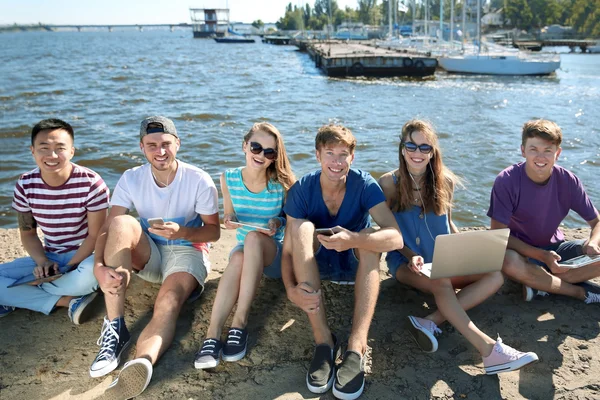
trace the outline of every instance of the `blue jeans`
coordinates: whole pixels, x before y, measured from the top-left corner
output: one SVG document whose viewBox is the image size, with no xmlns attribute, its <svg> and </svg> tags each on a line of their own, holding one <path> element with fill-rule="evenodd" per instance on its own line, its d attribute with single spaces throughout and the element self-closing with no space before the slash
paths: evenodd
<svg viewBox="0 0 600 400">
<path fill-rule="evenodd" d="M 349 282 L 353 282 L 355 279 L 359 264 L 359 260 L 356 256 L 354 249 L 338 252 L 334 250 L 329 250 L 321 245 L 315 254 L 315 258 L 318 266 L 321 280 L 325 280 Z"/>
<path fill-rule="evenodd" d="M 585 240 L 574 240 L 572 241 L 565 241 L 553 244 L 542 248 L 543 250 L 554 251 L 561 257 L 561 261 L 564 261 L 583 255 L 583 245 L 585 242 Z M 529 257 L 528 261 L 534 264 L 544 267 L 547 271 L 551 273 L 550 269 L 548 268 L 546 264 L 538 260 Z"/>
<path fill-rule="evenodd" d="M 79 264 L 76 269 L 51 282 L 44 283 L 37 286 L 22 285 L 11 288 L 7 287 L 18 279 L 31 274 L 36 266 L 35 261 L 30 257 L 20 258 L 8 263 L 0 264 L 0 305 L 24 308 L 43 313 L 47 315 L 52 311 L 60 298 L 64 296 L 73 296 L 77 297 L 89 294 L 98 289 L 98 283 L 93 272 L 94 260 L 92 254 Z M 46 256 L 49 260 L 57 263 L 60 268 L 64 267 L 72 258 L 76 251 L 60 254 L 47 252 Z"/>
</svg>

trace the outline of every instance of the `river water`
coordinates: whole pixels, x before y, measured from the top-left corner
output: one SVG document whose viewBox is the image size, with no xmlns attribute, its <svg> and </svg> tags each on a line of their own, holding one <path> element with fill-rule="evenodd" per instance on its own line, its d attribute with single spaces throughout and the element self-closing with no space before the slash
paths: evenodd
<svg viewBox="0 0 600 400">
<path fill-rule="evenodd" d="M 409 118 L 420 117 L 431 120 L 439 131 L 446 164 L 467 181 L 466 189 L 457 192 L 454 218 L 459 226 L 490 225 L 486 214 L 492 182 L 499 171 L 520 160 L 520 128 L 525 121 L 534 118 L 551 118 L 562 127 L 565 138 L 559 163 L 577 174 L 583 181 L 596 206 L 600 206 L 600 55 L 562 54 L 562 69 L 550 77 L 493 77 L 449 75 L 440 70 L 430 79 L 330 79 L 322 75 L 308 56 L 289 46 L 273 46 L 260 43 L 241 45 L 218 44 L 211 40 L 193 39 L 190 31 L 147 30 L 111 32 L 32 32 L 0 34 L 0 141 L 0 227 L 14 227 L 16 219 L 10 207 L 14 183 L 20 174 L 35 167 L 29 151 L 30 129 L 39 119 L 57 117 L 72 123 L 75 129 L 77 150 L 74 161 L 98 171 L 112 190 L 123 170 L 144 163 L 138 144 L 139 122 L 146 116 L 158 113 L 174 120 L 183 142 L 178 157 L 208 171 L 217 183 L 220 172 L 244 162 L 241 146 L 242 136 L 255 121 L 270 121 L 283 133 L 295 174 L 300 176 L 318 167 L 314 157 L 314 136 L 321 125 L 332 122 L 348 125 L 358 139 L 355 167 L 367 170 L 377 177 L 397 166 L 398 135 L 402 126 Z M 567 217 L 566 226 L 581 226 L 585 223 L 576 215 Z"/>
</svg>

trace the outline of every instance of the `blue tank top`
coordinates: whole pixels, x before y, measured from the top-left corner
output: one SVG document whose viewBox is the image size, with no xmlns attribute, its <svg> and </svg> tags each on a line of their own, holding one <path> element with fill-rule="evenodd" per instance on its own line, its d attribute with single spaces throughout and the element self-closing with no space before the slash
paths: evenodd
<svg viewBox="0 0 600 400">
<path fill-rule="evenodd" d="M 268 221 L 281 215 L 284 199 L 284 187 L 278 182 L 269 181 L 266 188 L 259 193 L 254 193 L 248 190 L 243 182 L 242 175 L 242 171 L 243 167 L 226 170 L 225 175 L 225 179 L 230 195 L 235 214 L 240 222 L 268 228 Z M 247 233 L 255 229 L 243 226 L 237 229 L 236 238 L 238 242 L 243 243 Z M 273 237 L 276 241 L 283 241 L 284 229 L 282 226 Z"/>
<path fill-rule="evenodd" d="M 403 236 L 404 241 L 404 245 L 423 257 L 426 264 L 432 262 L 435 237 L 441 234 L 450 234 L 450 229 L 447 214 L 437 215 L 432 211 L 424 213 L 421 207 L 414 205 L 411 209 L 393 213 Z M 398 262 L 399 258 L 406 260 L 404 256 L 397 250 L 387 253 L 386 262 L 391 263 Z M 395 174 L 392 174 L 395 185 L 397 178 Z"/>
</svg>

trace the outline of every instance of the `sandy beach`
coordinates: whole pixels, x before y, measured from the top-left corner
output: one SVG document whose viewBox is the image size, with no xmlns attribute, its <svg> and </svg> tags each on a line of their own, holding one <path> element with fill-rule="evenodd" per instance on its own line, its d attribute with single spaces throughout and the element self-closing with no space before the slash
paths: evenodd
<svg viewBox="0 0 600 400">
<path fill-rule="evenodd" d="M 485 376 L 479 354 L 451 325 L 443 324 L 437 352 L 429 354 L 421 352 L 405 329 L 407 315 L 425 316 L 435 305 L 433 298 L 392 280 L 382 260 L 380 274 L 382 282 L 380 295 L 369 337 L 366 387 L 362 399 L 600 399 L 600 304 L 588 305 L 573 299 L 550 296 L 527 303 L 522 300 L 520 286 L 507 281 L 499 293 L 469 313 L 478 327 L 492 337 L 499 334 L 507 344 L 524 351 L 536 351 L 541 361 L 522 370 L 494 376 Z M 221 240 L 212 247 L 211 255 L 212 268 L 202 299 L 185 306 L 179 318 L 175 340 L 168 351 L 155 366 L 152 382 L 140 399 L 333 399 L 331 392 L 319 397 L 310 393 L 305 386 L 305 374 L 313 352 L 312 336 L 306 315 L 287 300 L 282 283 L 276 280 L 263 279 L 250 316 L 250 342 L 248 355 L 238 363 L 222 363 L 213 371 L 200 371 L 193 368 L 194 355 L 204 337 L 219 279 L 227 264 L 227 254 L 234 244 L 234 233 L 223 229 Z M 72 325 L 64 308 L 48 316 L 22 309 L 0 319 L 0 399 L 98 399 L 119 371 L 98 379 L 89 378 L 88 369 L 98 351 L 97 342 L 104 313 L 102 301 L 97 301 L 92 319 L 79 326 Z M 135 340 L 150 318 L 158 287 L 135 277 L 128 292 L 126 320 Z M 324 283 L 324 290 L 330 325 L 340 338 L 346 339 L 351 326 L 353 288 Z M 16 229 L 0 229 L 0 263 L 25 255 Z M 588 237 L 589 229 L 565 230 L 568 239 Z M 133 357 L 135 346 L 131 346 L 122 363 Z"/>
</svg>

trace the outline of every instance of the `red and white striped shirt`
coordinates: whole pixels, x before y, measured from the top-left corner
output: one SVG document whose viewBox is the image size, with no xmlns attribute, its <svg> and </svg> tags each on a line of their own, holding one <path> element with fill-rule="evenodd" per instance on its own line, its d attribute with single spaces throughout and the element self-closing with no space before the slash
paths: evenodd
<svg viewBox="0 0 600 400">
<path fill-rule="evenodd" d="M 76 250 L 88 234 L 87 212 L 94 212 L 108 208 L 109 202 L 109 190 L 102 178 L 95 172 L 79 165 L 72 163 L 73 169 L 70 177 L 64 184 L 58 187 L 49 186 L 43 181 L 39 168 L 33 170 L 21 175 L 15 186 L 12 208 L 21 213 L 31 212 L 34 218 L 44 234 L 46 252 L 64 253 Z"/>
</svg>

